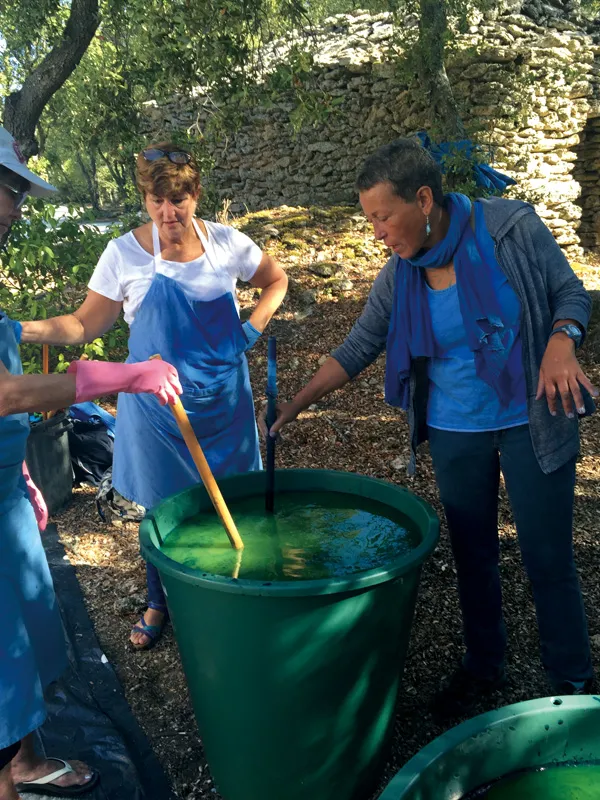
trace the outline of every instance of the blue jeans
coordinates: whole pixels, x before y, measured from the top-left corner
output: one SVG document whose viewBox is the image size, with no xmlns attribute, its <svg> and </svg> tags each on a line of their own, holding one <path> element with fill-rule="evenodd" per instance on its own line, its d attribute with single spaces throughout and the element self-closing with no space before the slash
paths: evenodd
<svg viewBox="0 0 600 800">
<path fill-rule="evenodd" d="M 158 570 L 151 563 L 146 563 L 148 595 L 148 607 L 166 613 L 167 611 L 166 598 L 160 580 Z"/>
<path fill-rule="evenodd" d="M 585 612 L 573 556 L 572 529 L 575 477 L 575 458 L 551 474 L 543 474 L 534 453 L 528 425 L 493 432 L 461 433 L 429 429 L 430 450 L 442 502 L 445 510 L 457 571 L 466 650 L 464 667 L 481 678 L 494 678 L 504 667 L 506 636 L 503 618 L 499 566 L 498 503 L 500 471 L 503 475 L 516 526 L 523 562 L 532 587 L 541 643 L 542 661 L 552 685 L 565 681 L 584 681 L 593 675 Z"/>
</svg>

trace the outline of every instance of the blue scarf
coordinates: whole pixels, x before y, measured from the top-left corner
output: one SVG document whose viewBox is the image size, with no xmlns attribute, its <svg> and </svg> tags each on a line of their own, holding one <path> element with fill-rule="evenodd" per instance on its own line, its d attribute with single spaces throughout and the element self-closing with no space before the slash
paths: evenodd
<svg viewBox="0 0 600 800">
<path fill-rule="evenodd" d="M 467 196 L 452 192 L 445 197 L 445 208 L 450 216 L 449 229 L 444 239 L 418 257 L 407 259 L 397 258 L 394 296 L 388 333 L 385 384 L 385 398 L 387 403 L 407 410 L 409 406 L 411 360 L 418 358 L 431 358 L 437 355 L 435 340 L 433 334 L 424 273 L 421 268 L 438 268 L 454 261 L 459 304 L 465 327 L 468 345 L 474 356 L 477 376 L 494 388 L 503 406 L 508 405 L 513 397 L 512 389 L 522 372 L 518 357 L 511 358 L 516 348 L 506 349 L 504 342 L 507 330 L 503 321 L 503 310 L 496 294 L 492 279 L 492 267 L 496 263 L 493 242 L 486 229 L 481 206 L 475 210 L 475 234 L 470 223 L 472 204 Z"/>
</svg>

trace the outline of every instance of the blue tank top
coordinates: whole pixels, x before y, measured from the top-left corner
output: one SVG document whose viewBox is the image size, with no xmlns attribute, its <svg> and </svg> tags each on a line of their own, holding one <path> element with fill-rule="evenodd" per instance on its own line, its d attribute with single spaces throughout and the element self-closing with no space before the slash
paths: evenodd
<svg viewBox="0 0 600 800">
<path fill-rule="evenodd" d="M 494 389 L 476 375 L 474 353 L 469 349 L 459 304 L 457 285 L 441 290 L 434 290 L 428 287 L 428 299 L 434 336 L 439 356 L 429 359 L 429 382 L 428 424 L 435 428 L 460 432 L 472 432 L 491 431 L 526 424 L 528 419 L 525 377 L 524 370 L 509 406 L 502 406 Z M 506 312 L 506 329 L 503 335 L 504 348 L 514 351 L 516 357 L 522 365 L 520 326 L 521 305 L 496 261 L 493 268 L 493 281 L 502 307 Z"/>
</svg>

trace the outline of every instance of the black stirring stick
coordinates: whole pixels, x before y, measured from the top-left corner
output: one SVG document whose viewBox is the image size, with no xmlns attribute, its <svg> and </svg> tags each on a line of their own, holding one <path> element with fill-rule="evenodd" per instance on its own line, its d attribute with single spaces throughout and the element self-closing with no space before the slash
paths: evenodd
<svg viewBox="0 0 600 800">
<path fill-rule="evenodd" d="M 270 434 L 270 429 L 276 419 L 277 378 L 276 373 L 276 337 L 269 335 L 268 342 L 267 396 L 267 413 L 266 420 L 268 432 L 266 445 L 267 459 L 267 480 L 266 487 L 265 508 L 268 513 L 273 513 L 274 509 L 275 465 L 275 440 Z"/>
</svg>

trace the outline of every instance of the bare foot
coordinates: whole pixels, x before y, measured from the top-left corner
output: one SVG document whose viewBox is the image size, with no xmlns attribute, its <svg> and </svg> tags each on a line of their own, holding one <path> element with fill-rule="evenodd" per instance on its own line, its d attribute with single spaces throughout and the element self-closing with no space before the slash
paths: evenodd
<svg viewBox="0 0 600 800">
<path fill-rule="evenodd" d="M 11 770 L 11 765 L 7 764 L 0 772 L 0 800 L 20 800 L 18 793 L 16 791 L 12 777 Z"/>
<path fill-rule="evenodd" d="M 159 626 L 163 624 L 165 614 L 159 610 L 148 608 L 144 614 L 143 617 L 145 624 Z M 132 631 L 130 638 L 130 642 L 137 648 L 141 649 L 147 647 L 151 640 L 148 635 L 138 631 Z"/>
<path fill-rule="evenodd" d="M 34 761 L 19 759 L 13 760 L 11 772 L 14 784 L 27 783 L 45 777 L 62 768 L 63 764 L 59 760 L 36 757 Z M 68 773 L 52 781 L 52 785 L 61 787 L 82 786 L 94 779 L 94 772 L 89 766 L 82 762 L 70 759 L 67 763 L 71 766 L 73 772 Z"/>
</svg>

